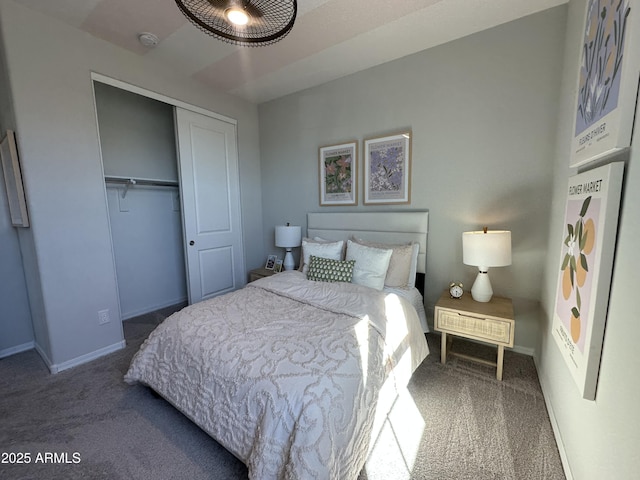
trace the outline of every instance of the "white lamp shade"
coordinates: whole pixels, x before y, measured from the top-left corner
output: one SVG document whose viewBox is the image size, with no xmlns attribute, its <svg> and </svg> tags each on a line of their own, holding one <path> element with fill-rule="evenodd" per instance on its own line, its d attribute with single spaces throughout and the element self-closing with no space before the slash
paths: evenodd
<svg viewBox="0 0 640 480">
<path fill-rule="evenodd" d="M 489 268 L 511 265 L 512 261 L 511 254 L 511 231 L 473 231 L 463 233 L 463 263 L 467 265 Z"/>
<path fill-rule="evenodd" d="M 288 226 L 275 226 L 275 244 L 277 247 L 290 248 L 297 247 L 301 245 L 301 226 Z"/>
</svg>

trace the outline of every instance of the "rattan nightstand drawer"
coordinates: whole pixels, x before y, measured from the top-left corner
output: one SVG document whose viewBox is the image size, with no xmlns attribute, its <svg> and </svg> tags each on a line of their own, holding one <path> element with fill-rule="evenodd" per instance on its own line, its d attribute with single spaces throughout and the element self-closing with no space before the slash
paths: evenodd
<svg viewBox="0 0 640 480">
<path fill-rule="evenodd" d="M 436 320 L 436 329 L 439 330 L 474 339 L 483 340 L 493 343 L 498 343 L 508 346 L 512 346 L 513 336 L 511 330 L 514 322 L 494 318 L 480 317 L 476 317 L 442 309 L 438 309 L 438 314 Z"/>
</svg>

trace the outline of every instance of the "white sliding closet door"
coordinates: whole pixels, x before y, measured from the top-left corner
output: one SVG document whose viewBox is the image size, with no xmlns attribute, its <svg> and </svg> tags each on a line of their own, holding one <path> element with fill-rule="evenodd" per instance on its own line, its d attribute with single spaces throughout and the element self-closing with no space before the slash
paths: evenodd
<svg viewBox="0 0 640 480">
<path fill-rule="evenodd" d="M 234 124 L 176 107 L 175 109 L 184 231 L 189 304 L 237 289 L 243 283 L 244 273 L 236 128 Z"/>
</svg>

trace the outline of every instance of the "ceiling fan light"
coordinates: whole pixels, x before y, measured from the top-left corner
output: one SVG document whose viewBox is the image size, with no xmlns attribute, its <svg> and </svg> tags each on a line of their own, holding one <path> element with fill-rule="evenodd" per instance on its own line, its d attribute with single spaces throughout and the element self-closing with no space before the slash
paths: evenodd
<svg viewBox="0 0 640 480">
<path fill-rule="evenodd" d="M 244 10 L 240 8 L 234 7 L 235 8 L 230 8 L 225 11 L 225 16 L 230 23 L 237 26 L 243 26 L 249 24 L 249 16 Z"/>
<path fill-rule="evenodd" d="M 185 17 L 195 26 L 204 32 L 228 43 L 244 46 L 263 46 L 270 45 L 279 41 L 286 37 L 292 29 L 297 15 L 297 0 L 174 0 L 178 7 Z M 242 16 L 241 20 L 236 19 L 233 15 Z M 242 21 L 244 25 L 237 23 Z"/>
</svg>

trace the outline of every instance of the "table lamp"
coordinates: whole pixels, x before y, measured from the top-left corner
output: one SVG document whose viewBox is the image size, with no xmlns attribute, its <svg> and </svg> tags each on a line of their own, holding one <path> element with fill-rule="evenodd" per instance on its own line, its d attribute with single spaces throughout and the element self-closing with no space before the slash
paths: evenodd
<svg viewBox="0 0 640 480">
<path fill-rule="evenodd" d="M 462 237 L 463 243 L 463 262 L 464 264 L 478 267 L 479 271 L 471 290 L 472 298 L 478 302 L 490 302 L 493 292 L 488 274 L 489 267 L 497 267 L 511 265 L 511 231 L 489 231 L 486 227 L 481 231 L 464 232 Z"/>
<path fill-rule="evenodd" d="M 301 245 L 301 226 L 292 226 L 288 223 L 284 226 L 275 226 L 275 246 L 285 248 L 286 252 L 283 264 L 285 270 L 293 270 L 295 266 L 294 259 L 291 251 L 293 247 L 297 247 Z"/>
</svg>

